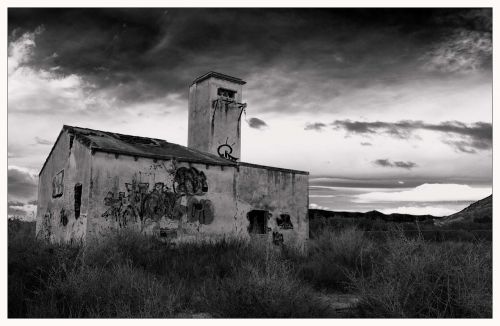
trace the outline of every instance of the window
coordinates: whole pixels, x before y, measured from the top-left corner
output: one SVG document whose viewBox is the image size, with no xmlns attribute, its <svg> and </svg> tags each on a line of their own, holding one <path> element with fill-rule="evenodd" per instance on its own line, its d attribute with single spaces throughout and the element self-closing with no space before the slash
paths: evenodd
<svg viewBox="0 0 500 326">
<path fill-rule="evenodd" d="M 293 224 L 292 224 L 290 215 L 286 214 L 280 214 L 280 217 L 276 219 L 277 225 L 282 229 L 293 229 Z"/>
<path fill-rule="evenodd" d="M 64 170 L 62 170 L 53 177 L 52 186 L 52 197 L 54 198 L 62 196 L 63 192 L 64 184 Z"/>
<path fill-rule="evenodd" d="M 235 97 L 236 91 L 234 91 L 222 88 L 219 88 L 217 94 L 219 96 L 230 99 L 234 99 Z"/>
<path fill-rule="evenodd" d="M 82 185 L 81 183 L 77 183 L 74 188 L 74 205 L 75 219 L 78 219 L 80 215 L 81 200 L 82 190 Z"/>
<path fill-rule="evenodd" d="M 251 210 L 247 215 L 247 217 L 250 223 L 249 222 L 248 230 L 250 234 L 265 234 L 267 230 L 267 223 L 268 215 L 269 215 L 268 211 L 262 210 Z"/>
</svg>

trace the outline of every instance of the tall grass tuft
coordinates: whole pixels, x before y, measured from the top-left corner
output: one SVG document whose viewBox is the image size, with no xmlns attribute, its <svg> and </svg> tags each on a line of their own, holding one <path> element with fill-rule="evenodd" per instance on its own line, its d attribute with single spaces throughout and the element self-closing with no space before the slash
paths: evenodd
<svg viewBox="0 0 500 326">
<path fill-rule="evenodd" d="M 456 242 L 432 243 L 419 238 L 410 239 L 400 233 L 387 241 L 384 248 L 386 253 L 384 259 L 377 263 L 370 274 L 365 274 L 352 278 L 353 287 L 360 295 L 361 302 L 359 308 L 363 316 L 377 317 L 424 318 L 434 317 L 441 318 L 447 317 L 456 318 L 472 317 L 481 318 L 492 316 L 492 260 L 490 244 L 482 242 Z"/>
<path fill-rule="evenodd" d="M 300 276 L 312 283 L 318 288 L 325 288 L 330 290 L 343 291 L 350 290 L 350 275 L 362 275 L 369 274 L 373 264 L 379 258 L 380 253 L 375 243 L 364 235 L 363 231 L 353 228 L 348 228 L 336 231 L 327 230 L 317 235 L 315 240 L 309 244 L 309 256 L 300 263 Z"/>
</svg>

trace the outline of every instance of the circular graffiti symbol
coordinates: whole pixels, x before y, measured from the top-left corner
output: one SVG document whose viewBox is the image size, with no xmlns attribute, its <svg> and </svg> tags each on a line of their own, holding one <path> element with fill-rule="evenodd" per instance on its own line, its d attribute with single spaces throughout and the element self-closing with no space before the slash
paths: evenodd
<svg viewBox="0 0 500 326">
<path fill-rule="evenodd" d="M 233 151 L 232 147 L 226 142 L 226 143 L 219 146 L 217 150 L 218 154 L 220 157 L 234 161 L 235 161 L 239 158 L 237 158 L 231 155 L 231 154 Z"/>
</svg>

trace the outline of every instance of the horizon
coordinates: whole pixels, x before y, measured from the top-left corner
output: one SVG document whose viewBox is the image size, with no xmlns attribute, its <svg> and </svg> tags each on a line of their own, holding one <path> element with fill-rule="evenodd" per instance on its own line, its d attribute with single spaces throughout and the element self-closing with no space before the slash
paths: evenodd
<svg viewBox="0 0 500 326">
<path fill-rule="evenodd" d="M 492 194 L 492 9 L 409 9 L 152 9 L 48 9 L 8 8 L 8 216 L 30 217 L 36 206 L 37 176 L 63 124 L 161 139 L 187 146 L 187 90 L 194 78 L 212 70 L 240 78 L 247 82 L 243 89 L 243 101 L 248 104 L 242 125 L 242 161 L 310 172 L 309 185 L 310 208 L 343 211 L 395 213 L 442 216 L 450 215 Z"/>
</svg>

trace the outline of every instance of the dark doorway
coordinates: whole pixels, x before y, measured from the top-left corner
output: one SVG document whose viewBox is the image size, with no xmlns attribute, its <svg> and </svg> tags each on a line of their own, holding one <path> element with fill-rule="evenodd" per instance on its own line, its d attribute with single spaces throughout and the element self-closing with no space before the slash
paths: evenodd
<svg viewBox="0 0 500 326">
<path fill-rule="evenodd" d="M 78 219 L 80 215 L 81 200 L 82 190 L 82 184 L 78 183 L 74 186 L 74 203 L 75 219 Z"/>
<path fill-rule="evenodd" d="M 250 234 L 265 234 L 267 230 L 267 227 L 268 211 L 262 210 L 251 210 L 247 215 L 247 217 L 250 222 L 249 227 L 248 225 L 248 230 Z"/>
</svg>

